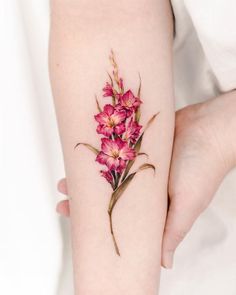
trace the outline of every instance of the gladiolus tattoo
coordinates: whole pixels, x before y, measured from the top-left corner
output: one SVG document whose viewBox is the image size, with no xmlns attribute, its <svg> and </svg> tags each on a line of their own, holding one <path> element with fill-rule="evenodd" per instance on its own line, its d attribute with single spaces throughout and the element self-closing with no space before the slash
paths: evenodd
<svg viewBox="0 0 236 295">
<path fill-rule="evenodd" d="M 147 169 L 153 169 L 155 173 L 155 165 L 148 163 L 142 164 L 137 170 L 130 172 L 133 165 L 137 157 L 141 155 L 147 155 L 146 153 L 140 152 L 143 138 L 145 132 L 155 119 L 158 113 L 154 114 L 147 123 L 145 128 L 139 123 L 141 115 L 140 107 L 143 102 L 140 97 L 141 93 L 141 77 L 139 88 L 136 95 L 129 89 L 125 90 L 123 80 L 119 75 L 118 68 L 113 51 L 111 51 L 110 60 L 113 70 L 112 75 L 108 74 L 109 80 L 105 85 L 103 89 L 103 94 L 104 100 L 110 98 L 111 102 L 106 104 L 101 108 L 96 97 L 97 106 L 99 113 L 93 117 L 98 124 L 96 130 L 98 134 L 102 135 L 101 142 L 101 147 L 98 149 L 87 143 L 78 143 L 75 147 L 82 145 L 86 147 L 96 155 L 95 161 L 105 167 L 99 172 L 112 187 L 112 192 L 109 203 L 108 210 L 110 229 L 116 253 L 120 256 L 119 248 L 114 234 L 112 216 L 113 211 L 116 204 L 136 174 L 141 171 Z"/>
</svg>

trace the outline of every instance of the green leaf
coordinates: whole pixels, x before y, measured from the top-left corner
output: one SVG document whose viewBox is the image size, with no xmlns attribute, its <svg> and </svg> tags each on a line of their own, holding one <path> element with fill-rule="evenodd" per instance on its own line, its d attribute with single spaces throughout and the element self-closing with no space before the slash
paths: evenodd
<svg viewBox="0 0 236 295">
<path fill-rule="evenodd" d="M 99 150 L 92 146 L 92 145 L 85 143 L 77 143 L 75 147 L 73 148 L 75 149 L 80 145 L 82 145 L 86 147 L 96 155 L 99 153 Z"/>
<path fill-rule="evenodd" d="M 155 114 L 154 114 L 147 123 L 147 124 L 144 129 L 144 130 L 137 141 L 134 147 L 134 148 L 136 152 L 136 154 L 139 154 L 139 152 L 141 148 L 143 137 L 145 133 L 145 132 L 153 122 L 159 113 L 159 112 Z M 135 158 L 134 160 L 130 160 L 128 163 L 122 178 L 122 181 L 124 181 L 129 172 L 135 161 Z"/>
<path fill-rule="evenodd" d="M 113 80 L 110 74 L 108 73 L 107 73 L 110 79 L 111 86 L 113 87 Z"/>
<path fill-rule="evenodd" d="M 129 175 L 119 186 L 112 194 L 111 200 L 109 206 L 108 213 L 111 214 L 115 205 L 124 192 L 127 188 L 136 174 L 141 171 L 148 169 L 153 169 L 155 173 L 156 167 L 152 164 L 146 163 L 144 164 L 143 164 L 134 172 Z"/>
<path fill-rule="evenodd" d="M 139 80 L 140 80 L 138 92 L 137 97 L 140 98 L 141 96 L 141 92 L 142 82 L 140 74 L 139 75 Z"/>
<path fill-rule="evenodd" d="M 102 110 L 99 103 L 97 96 L 95 94 L 95 97 L 97 108 L 99 112 L 102 112 Z"/>
<path fill-rule="evenodd" d="M 149 127 L 153 122 L 157 116 L 158 116 L 160 112 L 159 112 L 155 114 L 154 114 L 147 123 L 144 129 L 143 133 L 144 135 L 144 133 Z"/>
<path fill-rule="evenodd" d="M 117 255 L 120 256 L 120 253 L 118 245 L 116 241 L 116 240 L 113 228 L 112 216 L 113 210 L 117 202 L 122 195 L 125 191 L 128 186 L 134 177 L 137 173 L 146 169 L 153 169 L 155 173 L 155 166 L 151 164 L 147 163 L 146 163 L 142 165 L 136 170 L 136 171 L 128 176 L 119 186 L 112 194 L 111 197 L 108 210 L 110 226 L 110 229 L 113 240 L 114 245 Z"/>
<path fill-rule="evenodd" d="M 141 111 L 140 106 L 139 106 L 135 114 L 135 121 L 138 122 L 140 121 L 141 113 Z M 139 87 L 137 95 L 137 96 L 140 100 L 141 95 L 141 91 L 142 83 L 140 73 L 139 76 L 139 81 L 140 79 Z"/>
<path fill-rule="evenodd" d="M 153 169 L 153 170 L 155 173 L 156 169 L 154 165 L 149 163 L 145 163 L 141 165 L 134 173 L 136 173 L 147 169 L 151 169 L 149 168 Z"/>
<path fill-rule="evenodd" d="M 110 74 L 107 72 L 108 75 L 110 80 L 110 83 L 112 87 L 114 92 L 115 92 L 113 80 Z M 112 105 L 115 106 L 116 104 L 116 99 L 114 94 L 112 97 Z"/>
<path fill-rule="evenodd" d="M 148 158 L 149 157 L 147 153 L 141 152 L 140 152 L 136 155 L 139 156 L 143 156 L 144 155 Z"/>
<path fill-rule="evenodd" d="M 139 123 L 141 116 L 141 111 L 139 106 L 135 114 L 135 120 L 138 124 Z"/>
</svg>

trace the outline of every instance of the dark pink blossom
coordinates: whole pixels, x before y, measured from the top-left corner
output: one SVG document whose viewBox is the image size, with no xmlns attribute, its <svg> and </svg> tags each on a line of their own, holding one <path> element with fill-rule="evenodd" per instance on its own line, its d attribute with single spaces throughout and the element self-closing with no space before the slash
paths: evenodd
<svg viewBox="0 0 236 295">
<path fill-rule="evenodd" d="M 122 134 L 125 130 L 125 126 L 124 121 L 126 118 L 126 112 L 123 110 L 116 110 L 112 105 L 108 104 L 104 106 L 104 108 L 103 112 L 99 113 L 100 114 L 95 115 L 95 119 L 99 124 L 97 128 L 97 132 L 104 135 L 109 137 L 110 136 L 114 133 L 118 135 Z"/>
<path fill-rule="evenodd" d="M 111 173 L 108 169 L 108 171 L 102 170 L 100 172 L 102 177 L 104 177 L 108 182 L 112 184 L 113 182 L 113 178 Z"/>
<path fill-rule="evenodd" d="M 114 94 L 113 88 L 111 84 L 107 82 L 104 88 L 103 89 L 103 93 L 104 91 L 103 97 L 110 97 L 111 95 L 111 98 Z"/>
<path fill-rule="evenodd" d="M 134 159 L 136 155 L 135 150 L 129 147 L 127 142 L 120 139 L 121 138 L 117 138 L 114 140 L 109 139 L 105 138 L 102 138 L 101 152 L 97 155 L 96 161 L 102 164 L 107 166 L 109 170 L 114 170 L 120 173 L 123 171 L 126 166 L 126 161 L 128 160 L 132 160 Z"/>
<path fill-rule="evenodd" d="M 137 122 L 132 119 L 134 118 L 131 118 L 126 129 L 126 132 L 124 134 L 124 139 L 126 140 L 130 140 L 131 144 L 134 144 L 137 140 L 139 136 L 140 132 L 140 131 L 142 128 L 142 126 L 137 123 Z"/>
<path fill-rule="evenodd" d="M 127 110 L 132 111 L 136 111 L 138 107 L 139 107 L 142 102 L 138 97 L 135 97 L 131 90 L 126 91 L 128 92 L 123 93 L 125 94 L 119 96 L 119 102 L 120 106 L 126 109 Z"/>
</svg>

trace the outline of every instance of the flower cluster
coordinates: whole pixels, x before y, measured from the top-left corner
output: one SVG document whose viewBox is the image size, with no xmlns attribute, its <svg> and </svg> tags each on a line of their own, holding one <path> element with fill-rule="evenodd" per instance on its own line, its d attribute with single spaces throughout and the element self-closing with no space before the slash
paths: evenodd
<svg viewBox="0 0 236 295">
<path fill-rule="evenodd" d="M 111 102 L 104 105 L 103 109 L 99 108 L 100 112 L 94 116 L 98 124 L 97 129 L 97 133 L 102 135 L 101 142 L 101 149 L 97 155 L 96 160 L 99 163 L 106 166 L 106 170 L 101 170 L 101 174 L 112 186 L 114 190 L 117 187 L 122 174 L 130 160 L 134 160 L 136 156 L 135 145 L 139 137 L 142 126 L 138 123 L 137 116 L 140 106 L 142 102 L 138 96 L 134 95 L 130 89 L 125 90 L 124 88 L 123 79 L 119 77 L 117 64 L 111 55 L 111 59 L 113 67 L 113 74 L 110 78 L 110 82 L 107 82 L 103 90 L 103 98 L 111 98 Z"/>
<path fill-rule="evenodd" d="M 156 170 L 155 165 L 148 163 L 144 163 L 133 171 L 131 170 L 138 155 L 148 155 L 144 152 L 140 152 L 144 135 L 146 131 L 153 122 L 159 113 L 155 113 L 148 121 L 143 129 L 139 122 L 141 114 L 140 107 L 142 102 L 140 98 L 141 88 L 141 77 L 138 91 L 136 96 L 130 89 L 125 89 L 123 80 L 119 75 L 118 67 L 114 55 L 112 50 L 110 59 L 113 69 L 112 75 L 108 74 L 109 80 L 105 85 L 103 89 L 103 95 L 104 99 L 111 100 L 104 104 L 102 109 L 97 99 L 96 100 L 99 113 L 93 116 L 98 124 L 96 131 L 102 136 L 101 141 L 101 146 L 99 149 L 86 142 L 78 142 L 75 147 L 84 146 L 96 155 L 96 161 L 106 167 L 99 172 L 111 185 L 113 191 L 110 198 L 108 209 L 111 237 L 112 236 L 116 254 L 120 256 L 119 248 L 114 234 L 112 216 L 116 204 L 136 174 L 144 170 L 149 169 Z"/>
</svg>

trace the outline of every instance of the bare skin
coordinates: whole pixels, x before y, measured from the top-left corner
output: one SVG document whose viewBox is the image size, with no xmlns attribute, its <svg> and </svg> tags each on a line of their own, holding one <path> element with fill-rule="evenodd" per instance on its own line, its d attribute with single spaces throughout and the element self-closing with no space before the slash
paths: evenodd
<svg viewBox="0 0 236 295">
<path fill-rule="evenodd" d="M 173 33 L 173 20 L 170 2 L 165 0 L 112 1 L 104 0 L 51 0 L 51 22 L 49 56 L 49 70 L 64 158 L 70 207 L 72 247 L 74 272 L 75 294 L 91 295 L 96 294 L 108 295 L 133 294 L 137 295 L 156 294 L 159 286 L 162 240 L 167 210 L 169 165 L 171 158 L 174 129 L 174 100 L 172 63 Z M 113 163 L 101 159 L 96 161 L 98 156 L 102 157 L 105 147 L 100 140 L 114 144 L 117 139 L 114 129 L 109 137 L 103 138 L 96 128 L 100 128 L 93 117 L 100 112 L 95 100 L 96 95 L 102 110 L 113 101 L 108 97 L 104 97 L 102 89 L 110 80 L 106 72 L 112 73 L 117 71 L 109 56 L 113 51 L 119 70 L 119 74 L 124 80 L 125 94 L 128 89 L 139 96 L 140 79 L 142 83 L 140 97 L 142 101 L 140 124 L 146 129 L 141 151 L 148 156 L 149 163 L 156 167 L 156 174 L 153 170 L 145 170 L 140 166 L 144 157 L 139 157 L 130 171 L 133 180 L 122 195 L 113 214 L 113 232 L 110 219 L 110 202 L 112 195 L 111 186 L 100 175 L 100 170 L 106 169 L 116 179 L 113 188 L 122 184 L 117 180 L 119 172 L 112 161 L 127 161 L 119 154 L 122 145 L 127 147 L 127 142 L 120 142 L 120 146 L 105 154 Z M 118 108 L 124 95 L 120 92 L 114 98 L 113 106 Z M 96 155 L 84 147 L 86 143 L 94 146 Z M 154 115 L 156 119 L 147 131 L 148 122 Z M 124 106 L 135 108 L 134 102 L 131 101 Z M 117 123 L 109 122 L 106 127 L 114 128 Z M 114 246 L 114 234 L 120 251 Z M 79 143 L 83 143 L 78 149 L 73 148 Z M 127 123 L 128 112 L 125 111 L 125 119 Z"/>
<path fill-rule="evenodd" d="M 189 106 L 177 111 L 176 116 L 175 139 L 170 173 L 169 186 L 170 205 L 165 229 L 163 241 L 162 262 L 163 266 L 172 267 L 174 253 L 179 244 L 184 238 L 191 228 L 193 224 L 200 214 L 207 208 L 220 184 L 229 171 L 236 165 L 236 137 L 235 139 L 236 121 L 234 112 L 236 105 L 236 92 L 234 91 L 203 103 Z M 57 208 L 57 212 L 64 216 L 70 216 L 69 200 L 65 200 L 58 203 Z M 67 191 L 66 179 L 61 179 L 58 184 L 58 191 L 66 195 Z"/>
</svg>

